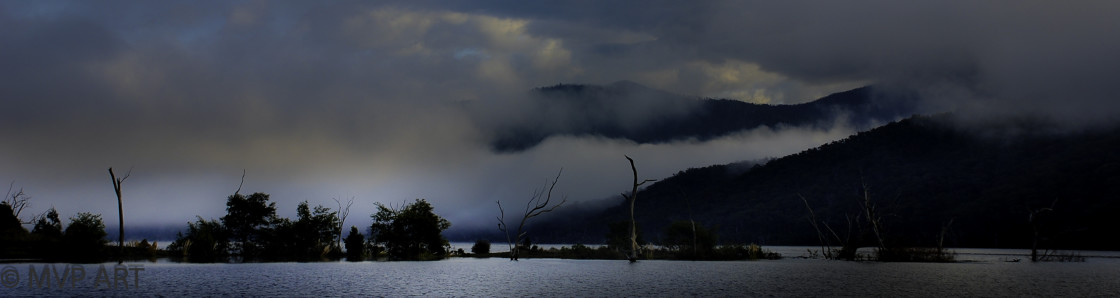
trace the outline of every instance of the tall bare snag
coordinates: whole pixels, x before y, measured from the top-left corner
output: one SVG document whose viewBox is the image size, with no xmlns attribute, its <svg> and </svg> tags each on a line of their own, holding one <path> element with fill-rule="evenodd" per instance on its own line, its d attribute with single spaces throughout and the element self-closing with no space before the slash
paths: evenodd
<svg viewBox="0 0 1120 298">
<path fill-rule="evenodd" d="M 524 231 L 525 224 L 531 218 L 555 210 L 566 202 L 566 198 L 564 198 L 557 204 L 550 206 L 552 192 L 561 174 L 563 169 L 561 169 L 551 183 L 546 192 L 543 187 L 535 191 L 530 199 L 526 204 L 525 211 L 516 232 L 516 237 L 510 237 L 508 226 L 504 221 L 504 210 L 498 200 L 497 202 L 501 215 L 497 218 L 499 222 L 498 225 L 499 230 L 505 233 L 510 250 L 510 259 L 516 261 L 519 257 L 519 247 L 527 232 Z"/>
<path fill-rule="evenodd" d="M 647 179 L 639 183 L 636 168 L 634 164 L 634 160 L 628 156 L 623 155 L 629 162 L 631 166 L 633 174 L 633 179 L 632 190 L 629 196 L 625 193 L 621 195 L 630 202 L 631 232 L 630 238 L 631 240 L 631 249 L 628 255 L 628 260 L 635 263 L 639 255 L 638 251 L 637 238 L 636 223 L 634 213 L 638 187 L 648 182 L 657 181 L 654 179 Z"/>
<path fill-rule="evenodd" d="M 117 178 L 111 166 L 108 170 L 110 174 L 113 185 L 118 202 L 119 228 L 118 243 L 120 256 L 118 258 L 118 262 L 123 262 L 124 251 L 123 240 L 124 236 L 123 213 L 123 206 L 121 184 L 131 175 L 131 168 L 125 176 Z"/>
</svg>

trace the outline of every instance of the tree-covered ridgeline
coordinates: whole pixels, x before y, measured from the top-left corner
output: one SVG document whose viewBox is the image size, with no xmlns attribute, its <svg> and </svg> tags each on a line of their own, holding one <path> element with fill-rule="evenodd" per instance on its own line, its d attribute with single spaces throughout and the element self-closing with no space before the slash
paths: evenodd
<svg viewBox="0 0 1120 298">
<path fill-rule="evenodd" d="M 640 190 L 636 218 L 641 233 L 656 244 L 662 230 L 673 222 L 693 219 L 703 226 L 719 228 L 720 242 L 820 246 L 821 238 L 812 223 L 816 223 L 834 247 L 842 246 L 824 225 L 831 227 L 845 241 L 850 233 L 853 246 L 878 247 L 876 236 L 858 234 L 860 225 L 867 225 L 864 198 L 877 210 L 885 246 L 908 247 L 965 247 L 1030 248 L 1037 238 L 1039 249 L 1120 249 L 1109 218 L 1120 210 L 1120 200 L 1115 199 L 1120 183 L 1120 126 L 1103 126 L 1077 130 L 1059 129 L 1041 120 L 995 121 L 965 124 L 958 116 L 950 114 L 908 118 L 789 156 L 763 161 L 710 166 L 685 170 Z M 598 243 L 612 222 L 628 221 L 629 204 L 619 203 L 612 207 L 545 218 L 534 223 L 537 241 Z M 811 219 L 805 205 L 810 205 L 816 219 Z"/>
</svg>

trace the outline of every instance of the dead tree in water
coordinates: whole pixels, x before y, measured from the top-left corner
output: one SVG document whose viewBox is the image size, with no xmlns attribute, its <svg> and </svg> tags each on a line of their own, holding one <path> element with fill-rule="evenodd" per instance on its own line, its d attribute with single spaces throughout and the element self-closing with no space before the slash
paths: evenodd
<svg viewBox="0 0 1120 298">
<path fill-rule="evenodd" d="M 628 256 L 628 260 L 635 263 L 638 257 L 638 252 L 636 224 L 634 213 L 638 187 L 648 182 L 657 181 L 654 179 L 647 179 L 639 183 L 638 181 L 636 168 L 634 164 L 634 160 L 628 156 L 623 155 L 629 162 L 631 166 L 633 174 L 633 179 L 632 190 L 629 196 L 623 192 L 622 196 L 630 202 L 631 232 L 631 250 Z"/>
<path fill-rule="evenodd" d="M 1032 241 L 1031 254 L 1031 258 L 1032 262 L 1036 262 L 1040 260 L 1038 253 L 1038 244 L 1040 236 L 1039 228 L 1039 224 L 1037 221 L 1037 217 L 1041 215 L 1044 212 L 1051 212 L 1056 204 L 1057 200 L 1056 198 L 1052 203 L 1050 207 L 1046 208 L 1046 207 L 1037 209 L 1030 211 L 1029 216 L 1029 221 L 1028 221 L 1031 226 L 1033 234 Z M 1042 258 L 1046 258 L 1046 253 L 1044 253 Z"/>
<path fill-rule="evenodd" d="M 115 175 L 111 166 L 108 170 L 110 174 L 113 185 L 118 202 L 119 226 L 119 254 L 118 261 L 123 262 L 124 251 L 123 240 L 124 236 L 123 213 L 123 207 L 121 185 L 130 175 L 132 169 L 124 176 L 118 179 Z"/>
<path fill-rule="evenodd" d="M 885 243 L 882 237 L 881 232 L 880 218 L 876 212 L 876 206 L 871 203 L 870 190 L 866 183 L 863 183 L 863 192 L 862 205 L 866 218 L 871 226 L 873 234 L 876 238 L 879 250 L 885 250 L 886 248 Z"/>
<path fill-rule="evenodd" d="M 845 215 L 848 227 L 846 238 L 842 238 L 828 223 L 822 220 L 818 220 L 815 213 L 804 196 L 798 194 L 804 203 L 809 213 L 809 219 L 814 228 L 817 232 L 819 240 L 821 244 L 821 253 L 824 258 L 829 259 L 855 260 L 857 256 L 856 252 L 858 248 L 858 241 L 852 239 L 853 232 L 852 228 L 859 225 L 859 217 L 857 217 L 854 225 L 850 216 Z M 838 251 L 833 249 L 828 238 L 820 228 L 821 224 L 841 247 Z"/>
<path fill-rule="evenodd" d="M 561 202 L 550 207 L 551 194 L 562 172 L 562 168 L 548 187 L 547 194 L 543 187 L 535 191 L 531 199 L 527 202 L 523 216 L 517 229 L 515 242 L 509 235 L 508 227 L 504 221 L 504 210 L 499 201 L 496 202 L 502 215 L 497 218 L 499 222 L 498 226 L 499 230 L 505 233 L 510 250 L 510 259 L 516 261 L 519 257 L 519 246 L 526 234 L 524 230 L 525 223 L 531 218 L 555 210 L 566 202 L 566 198 L 562 198 Z"/>
<path fill-rule="evenodd" d="M 340 200 L 337 197 L 332 199 L 337 203 L 338 208 L 335 214 L 337 219 L 339 220 L 338 223 L 339 233 L 337 237 L 336 244 L 340 249 L 341 247 L 342 239 L 341 232 L 344 226 L 344 223 L 348 216 L 350 209 L 354 202 L 353 196 L 344 207 Z"/>
<path fill-rule="evenodd" d="M 938 244 L 937 249 L 938 254 L 943 253 L 944 249 L 944 239 L 955 219 L 951 218 L 945 225 L 943 225 L 937 241 Z"/>
<path fill-rule="evenodd" d="M 813 227 L 817 233 L 818 239 L 821 245 L 821 252 L 823 256 L 827 259 L 832 259 L 831 251 L 832 251 L 831 247 L 828 243 L 824 234 L 820 228 L 815 214 L 809 204 L 806 198 L 800 194 L 798 195 L 804 203 L 808 210 L 809 214 L 809 220 Z"/>
</svg>

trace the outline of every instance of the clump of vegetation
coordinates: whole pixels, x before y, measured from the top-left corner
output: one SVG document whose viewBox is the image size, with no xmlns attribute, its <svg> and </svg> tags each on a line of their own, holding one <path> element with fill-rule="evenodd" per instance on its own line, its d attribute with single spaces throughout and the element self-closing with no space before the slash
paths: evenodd
<svg viewBox="0 0 1120 298">
<path fill-rule="evenodd" d="M 1040 255 L 1038 256 L 1036 261 L 1043 262 L 1085 262 L 1086 258 L 1078 252 L 1074 251 L 1045 251 Z"/>
<path fill-rule="evenodd" d="M 309 261 L 338 258 L 341 254 L 335 240 L 341 232 L 336 212 L 320 205 L 313 208 L 305 201 L 297 206 L 297 220 L 292 220 L 276 216 L 276 204 L 269 201 L 269 194 L 259 192 L 246 196 L 235 192 L 227 198 L 227 214 L 219 220 L 206 220 L 200 217 L 193 223 L 189 223 L 186 235 L 180 233 L 175 241 L 167 248 L 172 255 L 193 262 L 224 262 L 232 259 L 243 261 L 284 261 L 288 260 Z"/>
<path fill-rule="evenodd" d="M 661 245 L 671 253 L 678 259 L 704 259 L 713 256 L 718 236 L 717 236 L 714 228 L 710 229 L 695 223 L 695 221 L 685 221 L 682 220 L 673 222 L 664 229 Z"/>
<path fill-rule="evenodd" d="M 385 254 L 389 259 L 402 260 L 427 260 L 444 258 L 448 255 L 450 247 L 448 240 L 442 236 L 442 231 L 450 227 L 450 222 L 435 214 L 431 205 L 423 199 L 417 199 L 414 203 L 404 205 L 399 210 L 377 203 L 378 212 L 371 216 L 374 221 L 371 227 L 372 242 L 376 245 L 384 247 Z"/>
<path fill-rule="evenodd" d="M 937 241 L 937 248 L 902 247 L 888 239 L 889 226 L 881 216 L 881 212 L 871 198 L 871 191 L 868 185 L 862 184 L 860 196 L 855 200 L 859 208 L 858 215 L 854 217 L 846 216 L 848 227 L 844 238 L 826 222 L 818 219 L 815 213 L 805 197 L 799 195 L 808 212 L 810 222 L 817 234 L 821 245 L 820 255 L 810 250 L 810 256 L 822 256 L 827 259 L 839 259 L 852 261 L 871 259 L 864 255 L 858 254 L 857 249 L 862 244 L 871 244 L 876 248 L 874 260 L 884 262 L 951 262 L 955 260 L 955 254 L 943 248 L 944 240 L 953 220 L 943 225 Z M 841 249 L 832 249 L 832 243 L 839 243 Z"/>
<path fill-rule="evenodd" d="M 491 244 L 488 240 L 482 239 L 478 239 L 480 240 L 476 240 L 475 244 L 472 246 L 471 251 L 472 254 L 477 257 L 488 257 L 490 253 Z"/>
<path fill-rule="evenodd" d="M 72 260 L 84 262 L 94 262 L 98 261 L 103 257 L 102 252 L 107 242 L 106 238 L 105 226 L 99 214 L 94 214 L 81 212 L 72 218 L 63 235 L 63 242 L 67 251 L 66 255 Z"/>
<path fill-rule="evenodd" d="M 548 251 L 556 253 L 558 258 L 575 259 L 617 259 L 622 255 L 618 252 L 605 246 L 601 246 L 597 248 L 593 248 L 580 244 L 576 244 L 571 247 L 563 247 L 559 249 L 551 249 Z"/>
<path fill-rule="evenodd" d="M 365 249 L 365 236 L 360 232 L 356 226 L 352 226 L 349 233 L 345 239 L 346 257 L 348 261 L 360 261 L 365 259 L 368 255 Z"/>
<path fill-rule="evenodd" d="M 880 249 L 876 250 L 875 260 L 885 262 L 951 262 L 955 261 L 955 253 L 943 249 L 931 248 L 896 248 Z"/>
<path fill-rule="evenodd" d="M 524 250 L 519 253 L 521 258 L 548 258 L 571 259 L 602 259 L 606 260 L 613 259 L 618 259 L 626 256 L 624 254 L 611 248 L 605 246 L 601 246 L 597 248 L 592 248 L 582 244 L 576 244 L 570 247 L 566 247 L 543 249 L 538 246 L 534 246 Z M 508 256 L 508 252 L 495 254 L 499 256 Z"/>
<path fill-rule="evenodd" d="M 199 217 L 195 222 L 189 223 L 186 233 L 179 233 L 176 240 L 167 247 L 169 255 L 175 258 L 193 262 L 226 262 L 231 260 L 244 261 L 315 261 L 341 258 L 342 253 L 337 241 L 341 233 L 338 213 L 321 205 L 312 207 L 305 201 L 297 205 L 297 218 L 293 220 L 276 216 L 276 203 L 269 202 L 269 195 L 260 192 L 245 196 L 236 192 L 227 198 L 227 214 L 219 220 L 209 220 Z M 362 249 L 354 250 L 361 255 Z"/>
<path fill-rule="evenodd" d="M 169 245 L 168 249 L 172 256 L 176 258 L 181 258 L 191 262 L 223 262 L 228 260 L 229 237 L 226 228 L 217 220 L 208 220 L 198 217 L 196 222 L 188 224 L 187 234 L 178 233 L 177 238 L 173 243 Z"/>
</svg>

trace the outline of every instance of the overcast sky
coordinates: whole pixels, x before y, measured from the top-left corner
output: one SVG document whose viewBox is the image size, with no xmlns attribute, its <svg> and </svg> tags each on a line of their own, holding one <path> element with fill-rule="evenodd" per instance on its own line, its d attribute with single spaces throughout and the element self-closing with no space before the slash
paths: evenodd
<svg viewBox="0 0 1120 298">
<path fill-rule="evenodd" d="M 270 192 L 282 216 L 293 217 L 298 201 L 334 206 L 331 198 L 356 199 L 348 224 L 365 226 L 374 202 L 395 203 L 426 197 L 455 227 L 494 226 L 495 200 L 521 202 L 563 168 L 557 191 L 576 201 L 618 197 L 631 179 L 624 153 L 636 158 L 642 178 L 663 178 L 688 167 L 783 156 L 855 133 L 842 124 L 826 131 L 806 128 L 762 128 L 708 142 L 643 145 L 608 139 L 558 137 L 525 152 L 494 154 L 486 147 L 490 136 L 478 117 L 516 117 L 531 88 L 564 83 L 608 84 L 622 79 L 679 94 L 775 104 L 799 103 L 867 84 L 912 88 L 926 95 L 925 109 L 969 113 L 981 118 L 1032 113 L 1071 123 L 1102 123 L 1116 119 L 1120 94 L 1120 1 L 655 1 L 0 1 L 0 182 L 21 188 L 34 198 L 25 218 L 55 206 L 65 218 L 81 211 L 101 213 L 112 230 L 116 225 L 116 201 L 106 168 L 133 174 L 123 185 L 126 223 L 184 225 L 196 217 L 222 217 L 226 197 L 238 188 L 243 168 L 248 172 L 242 192 Z M 484 115 L 463 112 L 462 104 L 488 107 Z"/>
</svg>

